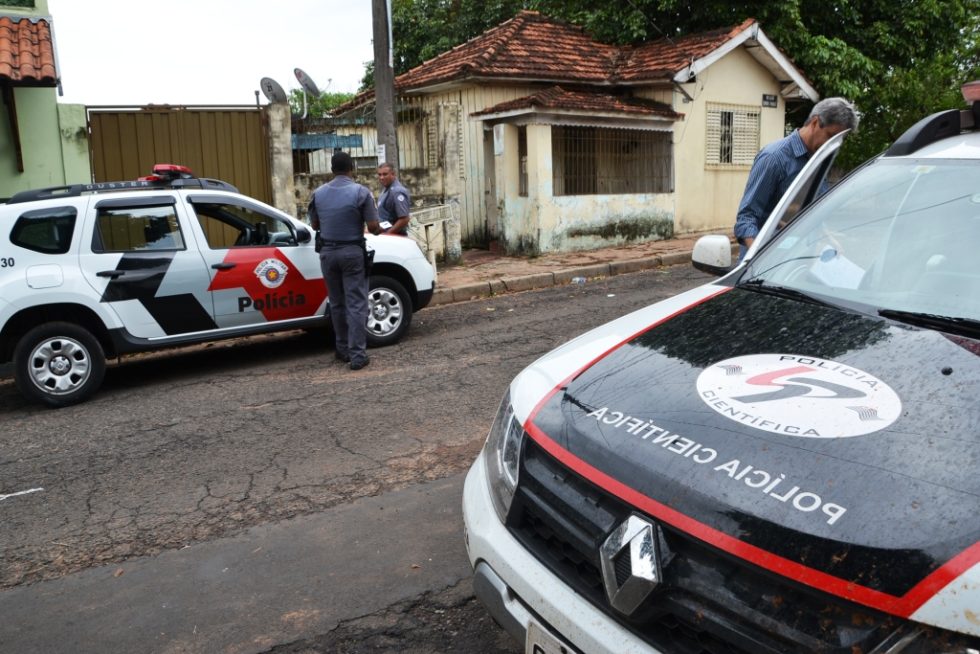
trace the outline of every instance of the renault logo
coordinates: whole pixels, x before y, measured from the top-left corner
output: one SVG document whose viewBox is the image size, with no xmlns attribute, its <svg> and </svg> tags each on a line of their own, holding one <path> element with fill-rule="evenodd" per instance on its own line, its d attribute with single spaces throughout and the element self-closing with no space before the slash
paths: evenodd
<svg viewBox="0 0 980 654">
<path fill-rule="evenodd" d="M 607 596 L 612 607 L 626 615 L 631 615 L 662 580 L 658 526 L 636 515 L 632 515 L 613 531 L 600 548 L 601 569 Z"/>
</svg>

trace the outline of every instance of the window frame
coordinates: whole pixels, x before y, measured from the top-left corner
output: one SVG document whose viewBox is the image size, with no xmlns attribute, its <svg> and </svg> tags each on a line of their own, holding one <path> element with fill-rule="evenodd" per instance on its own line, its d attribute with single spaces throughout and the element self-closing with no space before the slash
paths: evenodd
<svg viewBox="0 0 980 654">
<path fill-rule="evenodd" d="M 556 125 L 551 125 L 552 137 L 552 192 L 555 197 L 572 196 L 655 194 L 669 194 L 675 191 L 673 131 L 664 129 L 643 129 L 586 125 Z"/>
<path fill-rule="evenodd" d="M 76 207 L 69 205 L 55 207 L 29 210 L 19 215 L 9 234 L 9 240 L 12 245 L 42 254 L 51 255 L 62 255 L 70 251 L 78 216 L 78 211 Z M 18 240 L 18 235 L 28 225 L 24 222 L 40 218 L 67 218 L 69 228 L 67 239 L 55 249 L 47 249 Z"/>
<path fill-rule="evenodd" d="M 158 198 L 118 199 L 100 201 L 95 205 L 96 213 L 91 245 L 92 252 L 97 254 L 179 252 L 187 250 L 187 242 L 176 207 L 176 201 L 171 197 Z M 172 221 L 173 229 L 162 236 L 178 235 L 180 242 L 179 246 L 171 247 L 149 247 L 114 249 L 106 247 L 103 231 L 103 216 L 117 211 L 119 216 L 125 216 L 124 211 L 129 210 L 148 210 L 158 208 L 169 208 L 171 213 L 167 216 L 152 216 L 156 218 L 165 218 Z M 136 220 L 152 218 L 148 216 L 137 216 L 131 213 L 128 219 Z M 147 240 L 146 245 L 154 242 Z M 144 224 L 144 230 L 149 226 Z"/>
<path fill-rule="evenodd" d="M 761 106 L 742 105 L 708 102 L 706 106 L 705 133 L 705 169 L 725 169 L 746 170 L 750 168 L 760 148 L 761 138 Z"/>
</svg>

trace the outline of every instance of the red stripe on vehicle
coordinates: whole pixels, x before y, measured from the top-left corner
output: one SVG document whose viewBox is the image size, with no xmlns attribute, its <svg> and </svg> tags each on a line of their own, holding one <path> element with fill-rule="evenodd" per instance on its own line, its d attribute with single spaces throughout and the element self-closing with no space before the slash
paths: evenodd
<svg viewBox="0 0 980 654">
<path fill-rule="evenodd" d="M 931 573 L 902 596 L 896 596 L 854 583 L 801 564 L 740 540 L 705 524 L 649 497 L 592 466 L 563 447 L 534 424 L 534 419 L 546 403 L 577 377 L 614 351 L 648 331 L 680 314 L 729 290 L 725 288 L 685 307 L 648 326 L 607 350 L 570 375 L 547 394 L 536 404 L 525 423 L 525 430 L 540 446 L 566 466 L 596 485 L 642 511 L 715 547 L 767 570 L 817 589 L 906 619 L 944 587 L 980 561 L 980 542 L 975 543 Z"/>
</svg>

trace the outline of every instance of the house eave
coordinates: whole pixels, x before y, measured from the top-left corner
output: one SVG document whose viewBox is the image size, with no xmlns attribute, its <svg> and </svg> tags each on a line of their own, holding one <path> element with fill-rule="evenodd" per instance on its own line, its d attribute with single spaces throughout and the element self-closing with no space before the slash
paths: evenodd
<svg viewBox="0 0 980 654">
<path fill-rule="evenodd" d="M 676 73 L 672 81 L 682 84 L 690 82 L 701 72 L 740 46 L 745 45 L 747 52 L 776 78 L 783 87 L 781 94 L 784 98 L 806 99 L 816 103 L 820 96 L 793 64 L 772 42 L 764 33 L 758 24 L 754 23 L 721 46 L 702 58 L 692 60 L 690 64 Z"/>
<path fill-rule="evenodd" d="M 472 115 L 468 118 L 475 122 L 483 122 L 488 125 L 506 123 L 518 125 L 537 124 L 598 126 L 664 131 L 672 131 L 674 123 L 683 119 L 682 115 L 675 118 L 660 116 L 636 114 L 625 114 L 621 112 L 603 112 L 576 110 L 547 109 L 532 107 L 488 114 Z"/>
</svg>

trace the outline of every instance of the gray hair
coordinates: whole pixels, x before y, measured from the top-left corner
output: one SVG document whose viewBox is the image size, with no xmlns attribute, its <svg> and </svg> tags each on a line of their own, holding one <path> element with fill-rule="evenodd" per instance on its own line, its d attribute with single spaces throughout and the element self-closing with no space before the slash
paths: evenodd
<svg viewBox="0 0 980 654">
<path fill-rule="evenodd" d="M 393 163 L 387 162 L 383 162 L 376 167 L 379 169 L 388 169 L 392 174 L 396 173 L 396 169 Z"/>
<path fill-rule="evenodd" d="M 816 116 L 821 127 L 825 127 L 829 125 L 840 125 L 847 129 L 858 130 L 859 116 L 854 105 L 841 97 L 832 97 L 823 99 L 814 105 L 806 121 L 807 123 Z"/>
</svg>

